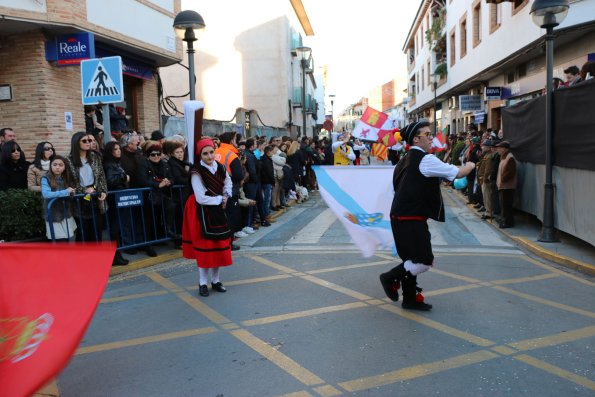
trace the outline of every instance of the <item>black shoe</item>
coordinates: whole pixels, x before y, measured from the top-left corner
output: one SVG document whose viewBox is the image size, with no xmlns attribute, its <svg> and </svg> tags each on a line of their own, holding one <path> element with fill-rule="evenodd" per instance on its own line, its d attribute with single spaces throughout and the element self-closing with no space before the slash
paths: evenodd
<svg viewBox="0 0 595 397">
<path fill-rule="evenodd" d="M 212 283 L 212 289 L 219 292 L 224 293 L 226 292 L 226 288 L 223 286 L 221 282 L 216 282 L 218 283 Z"/>
<path fill-rule="evenodd" d="M 135 249 L 128 249 L 123 251 L 125 252 L 124 253 L 131 255 L 133 255 L 137 254 L 137 250 Z"/>
<path fill-rule="evenodd" d="M 158 255 L 152 247 L 146 247 L 142 250 L 144 250 L 146 254 L 150 257 L 155 257 Z"/>
<path fill-rule="evenodd" d="M 485 207 L 481 207 L 478 211 L 479 212 L 486 212 L 486 211 Z"/>
<path fill-rule="evenodd" d="M 493 218 L 489 216 L 484 214 L 484 215 L 481 216 L 482 221 L 483 220 L 488 220 Z"/>
<path fill-rule="evenodd" d="M 512 226 L 502 223 L 500 223 L 499 226 L 500 229 L 503 229 L 512 227 Z"/>
<path fill-rule="evenodd" d="M 261 226 L 267 227 L 271 226 L 271 223 L 270 222 L 265 220 L 266 221 L 261 222 Z"/>
<path fill-rule="evenodd" d="M 411 302 L 405 302 L 405 300 L 402 304 L 402 308 L 405 309 L 409 310 L 428 311 L 432 309 L 432 305 L 428 304 L 424 302 L 419 302 L 415 301 Z"/>
<path fill-rule="evenodd" d="M 479 209 L 483 206 L 482 205 L 478 203 L 479 204 L 475 204 L 474 207 L 475 209 Z"/>
<path fill-rule="evenodd" d="M 199 288 L 199 295 L 205 297 L 209 296 L 209 291 L 207 285 L 200 285 Z"/>
<path fill-rule="evenodd" d="M 385 293 L 390 300 L 394 301 L 398 301 L 399 297 L 398 291 L 400 287 L 400 283 L 398 279 L 396 279 L 387 273 L 382 273 L 379 277 Z"/>
<path fill-rule="evenodd" d="M 118 251 L 117 250 L 112 263 L 112 266 L 123 266 L 128 265 L 129 261 L 127 259 L 123 258 L 120 252 Z"/>
<path fill-rule="evenodd" d="M 232 243 L 231 247 L 231 251 L 235 251 L 240 250 L 240 246 L 234 245 Z"/>
</svg>

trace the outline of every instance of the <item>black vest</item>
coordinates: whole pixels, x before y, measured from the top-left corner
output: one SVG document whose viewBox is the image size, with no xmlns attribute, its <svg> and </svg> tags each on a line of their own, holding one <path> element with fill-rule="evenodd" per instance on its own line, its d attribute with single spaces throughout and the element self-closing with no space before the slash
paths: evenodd
<svg viewBox="0 0 595 397">
<path fill-rule="evenodd" d="M 395 193 L 391 208 L 391 217 L 412 216 L 427 217 L 441 222 L 445 222 L 444 209 L 440 188 L 440 178 L 436 177 L 426 177 L 419 171 L 419 166 L 423 158 L 427 153 L 416 149 L 412 149 L 402 158 L 396 166 L 393 176 L 393 186 Z"/>
</svg>

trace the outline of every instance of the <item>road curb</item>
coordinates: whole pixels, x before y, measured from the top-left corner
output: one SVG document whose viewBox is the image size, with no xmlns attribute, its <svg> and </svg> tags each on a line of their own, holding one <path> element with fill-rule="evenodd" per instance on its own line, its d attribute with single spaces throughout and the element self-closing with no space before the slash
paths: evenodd
<svg viewBox="0 0 595 397">
<path fill-rule="evenodd" d="M 32 397 L 58 397 L 61 395 L 59 389 L 55 380 L 53 380 L 42 388 L 32 395 Z"/>
<path fill-rule="evenodd" d="M 112 267 L 110 272 L 110 276 L 114 276 L 140 269 L 152 266 L 175 259 L 178 259 L 182 257 L 182 250 L 177 250 L 175 251 L 162 253 L 155 257 L 151 257 L 135 261 L 132 262 L 125 266 L 120 266 Z"/>
<path fill-rule="evenodd" d="M 578 271 L 595 277 L 595 266 L 585 262 L 565 256 L 553 252 L 544 248 L 527 238 L 509 235 L 510 239 L 511 238 L 519 244 L 535 254 L 543 258 L 564 266 Z"/>
</svg>

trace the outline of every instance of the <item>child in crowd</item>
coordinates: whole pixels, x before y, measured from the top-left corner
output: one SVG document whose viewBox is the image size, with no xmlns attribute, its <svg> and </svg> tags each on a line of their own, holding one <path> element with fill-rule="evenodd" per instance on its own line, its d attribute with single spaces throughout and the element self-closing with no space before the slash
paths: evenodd
<svg viewBox="0 0 595 397">
<path fill-rule="evenodd" d="M 74 180 L 67 165 L 67 161 L 64 157 L 56 155 L 51 162 L 49 172 L 41 178 L 41 192 L 44 199 L 43 212 L 44 219 L 46 219 L 46 235 L 48 239 L 52 239 L 51 232 L 51 228 L 53 228 L 55 241 L 68 241 L 72 238 L 77 227 L 74 219 L 72 215 L 71 204 L 70 200 L 58 200 L 51 206 L 52 222 L 52 227 L 47 220 L 48 212 L 48 204 L 51 199 L 69 197 L 75 195 Z"/>
</svg>

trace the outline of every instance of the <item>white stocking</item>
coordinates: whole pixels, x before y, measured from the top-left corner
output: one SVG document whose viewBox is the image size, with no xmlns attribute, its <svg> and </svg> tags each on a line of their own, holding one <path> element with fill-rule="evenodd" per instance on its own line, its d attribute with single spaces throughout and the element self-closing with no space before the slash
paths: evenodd
<svg viewBox="0 0 595 397">
<path fill-rule="evenodd" d="M 415 276 L 429 270 L 432 267 L 427 265 L 419 263 L 414 263 L 410 260 L 408 260 L 404 262 L 404 266 L 406 270 L 410 272 L 413 276 Z"/>
<path fill-rule="evenodd" d="M 199 285 L 207 285 L 208 281 L 207 282 L 208 276 L 208 269 L 206 268 L 199 268 Z"/>
<path fill-rule="evenodd" d="M 212 283 L 215 284 L 219 282 L 220 281 L 219 274 L 220 268 L 218 267 L 214 268 L 212 268 Z"/>
</svg>

